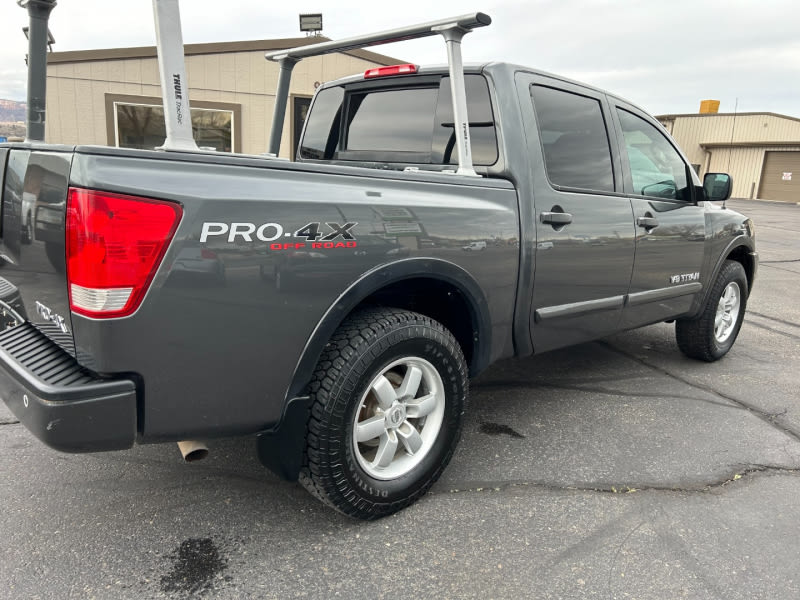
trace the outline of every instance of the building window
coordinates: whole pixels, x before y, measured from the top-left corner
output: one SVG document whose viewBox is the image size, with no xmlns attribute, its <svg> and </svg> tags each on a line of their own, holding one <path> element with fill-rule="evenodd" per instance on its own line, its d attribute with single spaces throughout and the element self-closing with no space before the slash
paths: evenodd
<svg viewBox="0 0 800 600">
<path fill-rule="evenodd" d="M 160 99 L 147 97 L 125 96 L 115 96 L 106 94 L 106 99 L 109 145 L 126 148 L 153 149 L 163 144 L 166 137 L 163 108 Z M 191 110 L 193 137 L 199 147 L 229 153 L 241 151 L 239 138 L 241 109 L 238 105 L 208 102 L 193 102 Z"/>
</svg>

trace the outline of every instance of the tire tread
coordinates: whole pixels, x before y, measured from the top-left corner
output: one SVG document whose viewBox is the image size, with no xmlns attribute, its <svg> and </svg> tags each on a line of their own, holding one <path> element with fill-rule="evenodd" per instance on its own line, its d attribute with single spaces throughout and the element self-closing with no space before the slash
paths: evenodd
<svg viewBox="0 0 800 600">
<path fill-rule="evenodd" d="M 714 362 L 726 354 L 733 345 L 737 336 L 744 316 L 748 294 L 747 282 L 743 266 L 738 261 L 726 260 L 717 277 L 700 316 L 695 319 L 677 319 L 675 330 L 677 343 L 681 352 L 688 357 L 708 362 Z M 741 300 L 739 322 L 737 326 L 725 348 L 721 349 L 717 345 L 713 335 L 714 325 L 718 300 L 727 284 L 736 279 L 740 285 Z"/>
<path fill-rule="evenodd" d="M 329 448 L 337 443 L 336 436 L 347 424 L 344 409 L 336 407 L 332 401 L 340 392 L 353 393 L 355 377 L 347 376 L 353 374 L 362 375 L 365 369 L 358 370 L 358 357 L 370 352 L 376 355 L 390 347 L 392 334 L 400 328 L 411 329 L 414 336 L 420 336 L 424 329 L 457 358 L 464 395 L 462 411 L 465 407 L 468 384 L 466 365 L 460 346 L 451 333 L 436 321 L 424 315 L 394 308 L 371 308 L 361 310 L 347 318 L 329 341 L 319 360 L 309 386 L 312 402 L 307 428 L 307 444 L 303 462 L 299 475 L 299 482 L 315 497 L 330 507 L 349 516 L 367 520 L 373 520 L 393 513 L 413 503 L 426 493 L 446 467 L 455 449 L 460 432 L 460 428 L 432 476 L 413 493 L 399 501 L 382 503 L 371 501 L 356 494 L 338 466 L 330 463 L 335 453 Z"/>
</svg>

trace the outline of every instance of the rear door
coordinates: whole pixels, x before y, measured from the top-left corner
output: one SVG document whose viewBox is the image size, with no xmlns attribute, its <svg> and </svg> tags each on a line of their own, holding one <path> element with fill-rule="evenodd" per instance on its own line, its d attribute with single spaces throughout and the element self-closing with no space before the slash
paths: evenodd
<svg viewBox="0 0 800 600">
<path fill-rule="evenodd" d="M 629 295 L 623 317 L 623 328 L 632 328 L 677 316 L 689 310 L 695 295 L 702 290 L 704 283 L 700 278 L 705 246 L 705 209 L 697 204 L 699 180 L 674 143 L 651 118 L 632 106 L 614 102 L 614 117 L 622 149 L 625 189 L 632 203 L 636 230 L 636 251 Z"/>
<path fill-rule="evenodd" d="M 529 323 L 534 349 L 538 352 L 597 338 L 618 329 L 631 276 L 634 253 L 634 232 L 630 200 L 623 194 L 618 148 L 605 97 L 595 91 L 547 77 L 525 75 L 528 97 L 520 97 L 526 119 L 526 128 L 533 182 L 536 241 L 534 285 Z"/>
</svg>

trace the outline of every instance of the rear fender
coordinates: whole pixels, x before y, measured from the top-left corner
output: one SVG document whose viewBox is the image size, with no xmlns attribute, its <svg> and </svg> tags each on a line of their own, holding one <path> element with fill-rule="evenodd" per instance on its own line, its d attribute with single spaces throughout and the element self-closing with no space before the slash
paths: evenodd
<svg viewBox="0 0 800 600">
<path fill-rule="evenodd" d="M 287 391 L 286 398 L 292 398 L 301 394 L 311 376 L 325 346 L 336 330 L 350 313 L 371 295 L 389 285 L 408 279 L 425 278 L 445 282 L 459 290 L 468 304 L 473 330 L 476 334 L 475 349 L 469 367 L 472 374 L 479 372 L 488 365 L 491 345 L 491 324 L 487 301 L 479 285 L 467 271 L 448 261 L 430 258 L 411 258 L 380 266 L 366 273 L 346 290 L 328 309 L 307 342 L 293 375 L 292 381 Z"/>
<path fill-rule="evenodd" d="M 324 348 L 335 332 L 348 315 L 374 293 L 389 285 L 406 280 L 424 278 L 446 282 L 460 291 L 467 303 L 475 337 L 470 369 L 470 373 L 477 373 L 488 365 L 491 345 L 491 322 L 486 299 L 480 287 L 470 274 L 460 267 L 444 260 L 427 258 L 422 259 L 412 258 L 377 267 L 365 274 L 348 288 L 328 309 L 307 342 L 295 369 L 292 380 L 286 395 L 287 401 L 282 419 L 275 428 L 258 434 L 258 451 L 261 463 L 283 479 L 293 481 L 297 479 L 302 463 L 305 440 L 305 430 L 309 413 L 310 399 L 304 392 Z"/>
</svg>

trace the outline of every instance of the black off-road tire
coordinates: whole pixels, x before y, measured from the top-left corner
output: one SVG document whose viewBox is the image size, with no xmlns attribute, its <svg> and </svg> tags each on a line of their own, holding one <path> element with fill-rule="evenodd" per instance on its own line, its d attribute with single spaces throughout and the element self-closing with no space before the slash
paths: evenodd
<svg viewBox="0 0 800 600">
<path fill-rule="evenodd" d="M 741 263 L 734 261 L 726 260 L 722 267 L 707 299 L 706 305 L 698 318 L 687 320 L 680 319 L 676 321 L 676 337 L 678 346 L 682 353 L 688 357 L 709 362 L 713 362 L 723 357 L 731 349 L 738 335 L 744 316 L 749 292 L 747 279 L 745 271 Z M 726 288 L 731 283 L 736 283 L 739 289 L 740 297 L 739 311 L 732 331 L 728 338 L 722 342 L 717 340 L 714 333 L 717 310 L 720 299 Z"/>
<path fill-rule="evenodd" d="M 319 361 L 310 386 L 311 412 L 307 428 L 307 444 L 299 481 L 311 493 L 329 506 L 351 517 L 372 520 L 389 515 L 411 504 L 425 494 L 445 469 L 459 440 L 468 387 L 467 367 L 460 346 L 451 333 L 435 320 L 417 313 L 391 308 L 376 308 L 360 311 L 348 317 L 332 337 Z M 393 363 L 407 357 L 421 358 L 434 367 L 442 381 L 445 398 L 443 420 L 434 441 L 419 463 L 408 472 L 389 480 L 374 478 L 363 468 L 355 454 L 358 450 L 353 440 L 356 413 L 372 381 Z"/>
</svg>

